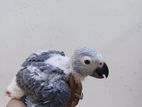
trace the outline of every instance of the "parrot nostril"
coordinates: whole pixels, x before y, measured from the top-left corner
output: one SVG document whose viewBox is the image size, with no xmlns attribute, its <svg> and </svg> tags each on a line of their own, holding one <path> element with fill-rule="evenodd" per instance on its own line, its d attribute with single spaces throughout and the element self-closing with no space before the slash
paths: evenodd
<svg viewBox="0 0 142 107">
<path fill-rule="evenodd" d="M 100 62 L 99 64 L 101 67 L 103 63 Z"/>
</svg>

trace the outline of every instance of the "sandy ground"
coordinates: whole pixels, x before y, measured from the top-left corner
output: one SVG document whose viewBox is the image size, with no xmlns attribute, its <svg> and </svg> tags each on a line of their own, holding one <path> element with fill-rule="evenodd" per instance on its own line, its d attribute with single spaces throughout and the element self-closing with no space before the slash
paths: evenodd
<svg viewBox="0 0 142 107">
<path fill-rule="evenodd" d="M 142 107 L 142 10 L 142 0 L 118 0 L 114 1 L 110 0 L 1 0 L 0 3 L 0 71 L 0 106 L 4 107 L 9 99 L 5 96 L 4 91 L 6 87 L 10 82 L 12 78 L 16 73 L 27 56 L 33 52 L 43 50 L 50 49 L 54 49 L 61 50 L 65 51 L 67 55 L 71 55 L 71 54 L 75 48 L 85 46 L 94 47 L 98 49 L 104 54 L 105 58 L 110 70 L 110 74 L 109 79 L 99 80 L 89 77 L 83 82 L 84 99 L 80 103 L 78 107 Z"/>
</svg>

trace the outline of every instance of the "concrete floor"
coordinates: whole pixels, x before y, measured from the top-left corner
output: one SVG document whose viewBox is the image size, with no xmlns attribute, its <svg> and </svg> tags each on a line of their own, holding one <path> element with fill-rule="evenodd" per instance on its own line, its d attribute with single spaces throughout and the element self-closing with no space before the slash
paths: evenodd
<svg viewBox="0 0 142 107">
<path fill-rule="evenodd" d="M 142 10 L 142 1 L 140 0 L 73 0 L 1 0 L 0 3 L 0 68 L 0 106 L 4 107 L 9 99 L 9 98 L 5 96 L 4 91 L 6 87 L 10 82 L 12 78 L 16 73 L 19 69 L 21 64 L 29 54 L 33 52 L 43 50 L 50 49 L 54 49 L 61 50 L 65 51 L 67 55 L 71 55 L 71 54 L 75 48 L 84 46 L 93 47 L 98 49 L 103 53 L 108 64 L 110 69 L 110 74 L 109 79 L 99 80 L 89 77 L 83 82 L 84 99 L 80 103 L 78 107 L 142 107 Z"/>
</svg>

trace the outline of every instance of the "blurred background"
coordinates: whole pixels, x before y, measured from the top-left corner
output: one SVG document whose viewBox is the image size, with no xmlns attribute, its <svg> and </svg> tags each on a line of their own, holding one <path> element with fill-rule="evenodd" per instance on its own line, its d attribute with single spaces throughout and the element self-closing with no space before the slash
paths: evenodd
<svg viewBox="0 0 142 107">
<path fill-rule="evenodd" d="M 89 77 L 83 82 L 84 99 L 80 101 L 79 105 L 76 107 L 141 107 L 142 105 L 142 0 L 0 0 L 0 98 L 0 106 L 5 107 L 9 99 L 9 98 L 5 96 L 4 91 L 7 86 L 11 81 L 13 77 L 20 68 L 21 63 L 33 52 L 43 50 L 47 50 L 51 49 L 62 50 L 69 56 L 72 54 L 73 50 L 79 47 L 85 46 L 92 47 L 96 48 L 102 52 L 108 65 L 110 70 L 110 74 L 108 79 L 99 80 Z"/>
</svg>

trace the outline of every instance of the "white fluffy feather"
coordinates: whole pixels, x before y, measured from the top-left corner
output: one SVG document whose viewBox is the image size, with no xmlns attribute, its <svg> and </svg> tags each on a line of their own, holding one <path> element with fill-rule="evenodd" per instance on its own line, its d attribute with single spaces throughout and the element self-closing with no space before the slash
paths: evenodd
<svg viewBox="0 0 142 107">
<path fill-rule="evenodd" d="M 66 75 L 67 75 L 72 72 L 71 67 L 71 63 L 70 58 L 66 56 L 56 55 L 52 57 L 45 61 L 45 63 L 50 64 L 54 66 L 58 67 L 63 70 Z"/>
<path fill-rule="evenodd" d="M 7 87 L 6 92 L 6 93 L 9 97 L 18 99 L 22 97 L 24 94 L 23 90 L 19 87 L 18 86 L 16 82 L 16 77 L 14 77 L 10 85 Z"/>
</svg>

